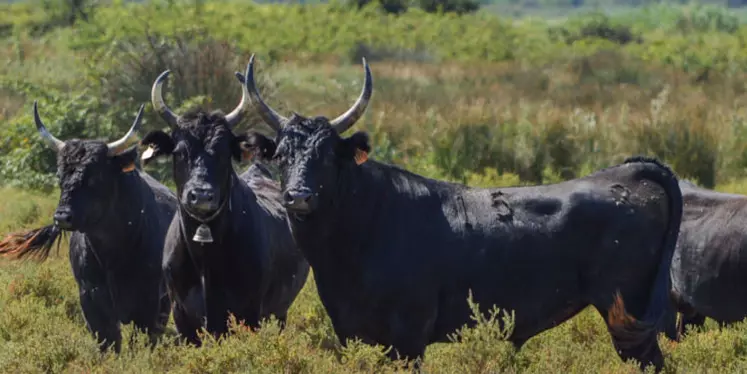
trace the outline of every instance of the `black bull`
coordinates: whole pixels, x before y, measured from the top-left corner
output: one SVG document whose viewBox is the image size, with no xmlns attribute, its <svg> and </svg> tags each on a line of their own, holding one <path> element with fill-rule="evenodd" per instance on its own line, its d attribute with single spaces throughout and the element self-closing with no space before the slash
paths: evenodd
<svg viewBox="0 0 747 374">
<path fill-rule="evenodd" d="M 256 90 L 251 61 L 245 78 L 259 115 L 278 132 L 274 140 L 257 133 L 249 133 L 249 145 L 262 156 L 278 162 L 293 237 L 313 268 L 319 294 L 341 342 L 353 337 L 395 348 L 401 357 L 421 357 L 428 343 L 446 341 L 448 334 L 471 322 L 467 299 L 469 289 L 484 311 L 494 305 L 516 312 L 515 328 L 510 339 L 518 347 L 533 336 L 565 321 L 592 304 L 605 319 L 619 355 L 661 368 L 663 360 L 656 339 L 666 315 L 673 312 L 669 298 L 669 270 L 681 220 L 682 198 L 674 173 L 654 159 L 630 158 L 625 163 L 578 179 L 550 185 L 506 188 L 472 188 L 422 177 L 399 168 L 367 159 L 368 137 L 359 132 L 346 139 L 339 136 L 361 116 L 371 96 L 372 78 L 364 59 L 366 78 L 360 98 L 348 112 L 329 122 L 325 117 L 307 118 L 296 114 L 286 119 L 264 103 Z"/>
<path fill-rule="evenodd" d="M 743 320 L 747 315 L 747 290 L 744 286 L 747 282 L 747 237 L 742 219 L 747 219 L 747 196 L 718 192 L 698 187 L 687 181 L 680 181 L 684 201 L 683 216 L 677 247 L 671 264 L 672 293 L 678 310 L 683 315 L 676 327 L 674 320 L 670 321 L 668 337 L 678 340 L 686 324 L 702 326 L 707 316 L 719 322 L 727 324 Z"/>
<path fill-rule="evenodd" d="M 172 159 L 179 206 L 167 234 L 164 249 L 164 270 L 168 288 L 174 304 L 174 318 L 178 331 L 196 345 L 201 343 L 196 331 L 203 327 L 216 336 L 226 333 L 229 313 L 251 327 L 258 327 L 261 320 L 273 314 L 284 325 L 288 309 L 303 286 L 308 276 L 309 265 L 293 242 L 282 203 L 280 186 L 255 164 L 239 177 L 233 169 L 232 161 L 240 161 L 246 154 L 242 149 L 246 135 L 236 136 L 231 130 L 245 115 L 249 102 L 245 86 L 243 99 L 234 111 L 226 115 L 198 110 L 179 117 L 164 104 L 161 92 L 168 70 L 154 82 L 152 101 L 154 106 L 171 128 L 170 135 L 156 130 L 145 136 L 142 143 L 151 147 L 144 155 L 144 160 L 168 154 Z"/>
<path fill-rule="evenodd" d="M 162 252 L 165 234 L 176 208 L 176 198 L 165 186 L 135 167 L 137 159 L 137 149 L 129 146 L 142 118 L 142 107 L 129 133 L 119 141 L 107 144 L 101 141 L 72 139 L 64 142 L 49 134 L 39 116 L 34 102 L 34 116 L 43 140 L 57 152 L 58 174 L 61 193 L 54 224 L 22 234 L 13 234 L 0 244 L 0 253 L 22 258 L 28 256 L 45 260 L 62 230 L 71 231 L 69 257 L 74 277 L 79 287 L 80 303 L 89 330 L 98 337 L 102 350 L 113 344 L 118 352 L 121 344 L 120 323 L 134 323 L 136 327 L 150 333 L 153 342 L 163 331 L 171 309 L 161 273 Z"/>
</svg>

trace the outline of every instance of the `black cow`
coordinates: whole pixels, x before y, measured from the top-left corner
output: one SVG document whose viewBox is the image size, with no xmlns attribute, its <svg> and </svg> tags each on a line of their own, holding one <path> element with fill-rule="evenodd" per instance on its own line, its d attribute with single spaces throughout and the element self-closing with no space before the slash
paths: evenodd
<svg viewBox="0 0 747 374">
<path fill-rule="evenodd" d="M 593 305 L 605 319 L 620 356 L 661 368 L 662 356 L 655 338 L 665 316 L 673 311 L 669 299 L 669 271 L 681 217 L 681 194 L 674 173 L 654 159 L 630 158 L 625 163 L 576 180 L 544 186 L 503 188 L 477 188 L 425 178 L 402 169 L 366 159 L 370 147 L 366 133 L 358 132 L 347 138 L 339 136 L 361 117 L 372 94 L 372 77 L 364 59 L 365 83 L 360 97 L 350 110 L 331 121 L 323 117 L 307 118 L 297 114 L 285 119 L 263 102 L 255 86 L 251 60 L 246 79 L 252 100 L 263 119 L 278 132 L 275 140 L 250 132 L 247 145 L 265 159 L 274 159 L 279 165 L 285 202 L 294 238 L 313 268 L 318 291 L 341 342 L 352 337 L 393 347 L 400 357 L 419 358 L 428 343 L 446 341 L 448 335 L 465 324 L 472 324 L 466 299 L 470 290 L 483 309 L 496 305 L 516 312 L 515 328 L 510 339 L 518 348 L 529 338 L 574 316 L 588 305 Z"/>
<path fill-rule="evenodd" d="M 162 96 L 162 86 L 169 73 L 168 69 L 155 80 L 152 92 L 152 104 L 171 128 L 170 136 L 160 130 L 148 133 L 141 143 L 152 147 L 143 154 L 143 162 L 162 155 L 172 155 L 173 173 L 177 188 L 179 207 L 167 234 L 163 267 L 174 306 L 174 318 L 178 331 L 192 343 L 200 344 L 197 330 L 203 326 L 216 337 L 226 332 L 229 312 L 252 328 L 257 328 L 262 319 L 274 315 L 284 325 L 288 309 L 305 283 L 310 267 L 293 242 L 282 203 L 279 184 L 270 179 L 270 175 L 256 164 L 240 176 L 234 171 L 232 162 L 250 156 L 242 150 L 246 135 L 235 136 L 231 129 L 245 116 L 249 103 L 246 86 L 242 85 L 244 94 L 238 108 L 225 116 L 219 112 L 208 113 L 198 109 L 179 117 L 167 107 Z"/>
<path fill-rule="evenodd" d="M 57 152 L 57 172 L 61 194 L 54 218 L 55 224 L 23 234 L 13 235 L 2 244 L 0 252 L 20 257 L 31 256 L 46 258 L 52 245 L 62 230 L 71 232 L 69 256 L 73 274 L 78 285 L 82 310 L 89 330 L 98 337 L 102 351 L 112 346 L 119 352 L 121 345 L 120 323 L 131 323 L 150 334 L 152 343 L 162 334 L 170 312 L 170 305 L 160 267 L 165 234 L 176 208 L 176 197 L 163 185 L 136 167 L 137 148 L 131 144 L 140 125 L 143 112 L 142 105 L 129 132 L 121 139 L 109 144 L 101 141 L 76 139 L 61 141 L 49 133 L 39 115 L 36 102 L 34 102 L 34 116 L 37 128 L 45 142 Z"/>
<path fill-rule="evenodd" d="M 682 313 L 680 321 L 667 332 L 670 339 L 679 339 L 686 324 L 699 326 L 703 325 L 707 316 L 723 324 L 741 321 L 747 316 L 747 288 L 743 287 L 747 282 L 747 236 L 741 219 L 747 220 L 747 196 L 718 192 L 698 187 L 687 181 L 680 181 L 684 202 L 683 217 L 680 233 L 671 268 L 672 292 L 678 311 Z"/>
</svg>

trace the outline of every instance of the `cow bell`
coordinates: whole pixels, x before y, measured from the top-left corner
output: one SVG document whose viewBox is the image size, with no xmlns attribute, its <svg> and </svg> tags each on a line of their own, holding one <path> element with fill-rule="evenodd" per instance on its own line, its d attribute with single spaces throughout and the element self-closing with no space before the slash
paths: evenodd
<svg viewBox="0 0 747 374">
<path fill-rule="evenodd" d="M 213 238 L 209 226 L 203 223 L 197 229 L 194 236 L 193 236 L 192 240 L 199 243 L 213 243 Z"/>
</svg>

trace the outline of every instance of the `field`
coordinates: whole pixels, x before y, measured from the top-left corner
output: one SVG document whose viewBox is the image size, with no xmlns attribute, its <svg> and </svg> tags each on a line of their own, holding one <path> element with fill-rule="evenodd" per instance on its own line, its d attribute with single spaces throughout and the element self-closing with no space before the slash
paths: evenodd
<svg viewBox="0 0 747 374">
<path fill-rule="evenodd" d="M 257 53 L 259 88 L 270 104 L 284 112 L 335 117 L 353 103 L 362 83 L 361 57 L 367 57 L 374 75 L 374 96 L 365 117 L 355 126 L 372 134 L 372 158 L 400 165 L 426 176 L 480 186 L 550 183 L 585 175 L 636 154 L 657 156 L 672 166 L 679 176 L 718 190 L 747 194 L 747 26 L 735 12 L 716 6 L 647 6 L 613 14 L 588 13 L 552 20 L 536 17 L 509 19 L 488 10 L 462 16 L 411 9 L 397 16 L 380 13 L 375 3 L 358 10 L 341 3 L 299 5 L 265 4 L 228 0 L 217 2 L 102 2 L 87 11 L 88 20 L 70 21 L 69 12 L 55 2 L 0 4 L 0 178 L 0 235 L 49 224 L 57 201 L 54 153 L 44 146 L 33 125 L 31 102 L 38 100 L 41 114 L 53 134 L 62 139 L 77 137 L 115 139 L 129 127 L 139 105 L 149 101 L 151 83 L 162 70 L 172 69 L 165 100 L 180 111 L 195 105 L 231 110 L 241 94 L 232 72 L 244 70 L 250 54 Z M 397 364 L 384 360 L 383 348 L 352 343 L 341 349 L 310 278 L 289 313 L 289 327 L 281 333 L 271 320 L 257 333 L 235 325 L 233 336 L 197 349 L 175 343 L 173 324 L 156 350 L 146 348 L 144 338 L 125 328 L 134 341 L 119 356 L 98 354 L 94 339 L 86 332 L 64 246 L 44 264 L 0 260 L 0 372 L 157 372 L 360 373 L 401 371 Z M 517 352 L 503 339 L 510 330 L 499 327 L 506 314 L 480 318 L 476 328 L 463 330 L 461 343 L 431 345 L 423 367 L 427 373 L 564 372 L 622 373 L 639 371 L 636 364 L 618 359 L 600 316 L 590 309 L 557 328 L 537 336 Z M 694 331 L 678 344 L 660 337 L 668 372 L 741 372 L 747 370 L 747 323 L 720 329 L 710 319 L 703 331 Z M 169 163 L 158 163 L 145 169 L 171 187 Z M 147 105 L 144 132 L 165 126 Z M 239 127 L 268 129 L 253 117 Z"/>
</svg>

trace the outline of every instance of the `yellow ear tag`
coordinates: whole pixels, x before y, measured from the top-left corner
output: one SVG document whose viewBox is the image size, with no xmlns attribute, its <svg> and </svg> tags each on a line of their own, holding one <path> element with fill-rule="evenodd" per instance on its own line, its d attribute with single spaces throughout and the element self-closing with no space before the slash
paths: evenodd
<svg viewBox="0 0 747 374">
<path fill-rule="evenodd" d="M 130 172 L 134 170 L 135 170 L 135 163 L 130 163 L 132 164 L 127 165 L 122 168 L 122 171 L 126 173 L 126 172 Z"/>
<path fill-rule="evenodd" d="M 357 165 L 360 165 L 364 163 L 368 160 L 368 153 L 362 150 L 358 149 L 357 148 L 355 154 L 354 158 Z"/>
</svg>

